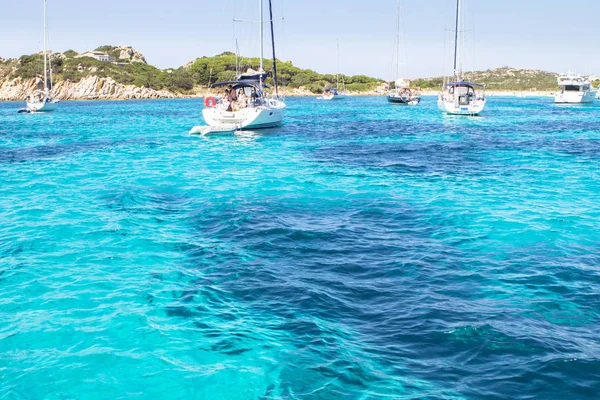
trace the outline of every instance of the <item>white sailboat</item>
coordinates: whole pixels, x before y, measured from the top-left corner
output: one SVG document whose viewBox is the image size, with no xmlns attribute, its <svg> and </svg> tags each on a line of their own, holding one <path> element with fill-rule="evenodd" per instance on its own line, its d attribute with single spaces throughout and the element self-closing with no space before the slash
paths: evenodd
<svg viewBox="0 0 600 400">
<path fill-rule="evenodd" d="M 264 89 L 268 87 L 263 83 L 267 76 L 264 70 L 264 23 L 263 0 L 259 0 L 260 20 L 260 71 L 249 71 L 249 73 L 238 76 L 236 80 L 216 83 L 210 88 L 226 88 L 226 95 L 218 98 L 211 96 L 205 98 L 205 106 L 202 112 L 204 119 L 208 126 L 196 126 L 189 133 L 204 135 L 215 133 L 228 133 L 240 130 L 250 130 L 276 127 L 282 125 L 285 114 L 286 106 L 283 98 L 279 96 L 276 62 L 272 4 L 272 0 L 269 0 L 270 21 L 272 42 L 273 62 L 273 73 L 276 95 L 272 97 L 265 96 Z"/>
<path fill-rule="evenodd" d="M 462 73 L 460 63 L 460 38 L 459 36 L 461 28 L 461 0 L 457 0 L 454 61 L 454 72 L 453 81 L 444 85 L 438 99 L 438 106 L 440 110 L 448 114 L 461 115 L 468 115 L 472 116 L 477 115 L 482 112 L 486 104 L 484 86 L 476 83 L 462 81 Z"/>
<path fill-rule="evenodd" d="M 339 38 L 337 41 L 337 58 L 336 83 L 336 87 L 325 91 L 322 96 L 317 99 L 330 101 L 333 100 L 341 100 L 345 99 L 348 93 L 345 88 L 345 84 L 343 74 L 341 78 L 342 80 L 343 89 L 340 89 L 339 58 Z"/>
<path fill-rule="evenodd" d="M 410 88 L 410 82 L 408 79 L 400 78 L 401 39 L 401 0 L 398 0 L 396 32 L 395 44 L 392 59 L 392 65 L 395 58 L 396 60 L 396 79 L 394 83 L 394 89 L 390 90 L 387 96 L 388 103 L 403 105 L 416 105 L 420 103 L 421 97 L 419 90 L 415 88 Z M 391 79 L 389 85 L 391 88 Z M 390 72 L 392 68 L 390 65 Z M 393 79 L 392 75 L 390 78 Z"/>
<path fill-rule="evenodd" d="M 47 30 L 47 7 L 46 0 L 43 0 L 44 10 L 44 20 L 43 24 L 44 34 L 43 44 L 44 48 L 43 54 L 44 60 L 44 90 L 37 90 L 28 96 L 26 100 L 27 105 L 26 110 L 28 112 L 47 112 L 54 111 L 57 107 L 59 100 L 55 100 L 51 97 L 50 93 L 52 86 L 52 67 L 48 49 Z"/>
<path fill-rule="evenodd" d="M 570 72 L 567 74 L 563 74 L 558 77 L 558 84 L 561 90 L 555 94 L 555 104 L 579 104 L 592 103 L 596 97 L 596 91 L 594 91 L 590 82 L 579 75 L 577 75 Z"/>
</svg>

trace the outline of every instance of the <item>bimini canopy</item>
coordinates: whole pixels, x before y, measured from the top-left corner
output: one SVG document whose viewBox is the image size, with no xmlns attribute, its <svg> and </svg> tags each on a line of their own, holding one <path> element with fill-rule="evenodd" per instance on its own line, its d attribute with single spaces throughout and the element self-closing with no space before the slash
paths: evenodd
<svg viewBox="0 0 600 400">
<path fill-rule="evenodd" d="M 462 82 L 457 82 L 449 83 L 444 86 L 448 87 L 482 87 L 485 85 L 469 82 L 464 82 L 460 81 Z"/>
<path fill-rule="evenodd" d="M 268 74 L 265 72 L 262 73 L 254 71 L 253 72 L 249 72 L 240 75 L 237 79 L 241 81 L 252 81 L 257 82 L 264 81 L 268 78 Z"/>
<path fill-rule="evenodd" d="M 224 81 L 226 82 L 222 82 L 216 83 L 210 86 L 210 88 L 217 88 L 229 86 L 232 86 L 232 88 L 237 90 L 238 89 L 248 87 L 252 87 L 260 90 L 259 84 L 258 82 L 246 81 Z M 266 88 L 270 88 L 268 86 L 263 84 L 262 87 Z"/>
</svg>

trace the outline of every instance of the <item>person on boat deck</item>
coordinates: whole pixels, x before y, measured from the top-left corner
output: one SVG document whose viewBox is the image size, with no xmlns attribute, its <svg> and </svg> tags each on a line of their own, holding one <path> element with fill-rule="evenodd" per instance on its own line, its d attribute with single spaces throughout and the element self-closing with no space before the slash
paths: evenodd
<svg viewBox="0 0 600 400">
<path fill-rule="evenodd" d="M 230 106 L 230 102 L 228 99 L 228 91 L 226 88 L 224 95 L 219 97 L 218 103 L 222 109 L 226 111 L 229 110 Z"/>
<path fill-rule="evenodd" d="M 240 108 L 246 108 L 247 106 L 247 97 L 243 89 L 239 89 L 237 96 L 238 100 L 239 101 L 237 101 Z"/>
<path fill-rule="evenodd" d="M 229 85 L 227 90 L 226 91 L 226 98 L 229 103 L 229 106 L 226 111 L 230 112 L 236 110 L 237 108 L 236 102 L 237 100 L 237 96 L 235 90 L 231 85 Z"/>
<path fill-rule="evenodd" d="M 228 85 L 228 90 L 226 91 L 228 98 L 229 101 L 232 102 L 237 100 L 237 96 L 235 91 L 231 85 L 229 87 Z"/>
</svg>

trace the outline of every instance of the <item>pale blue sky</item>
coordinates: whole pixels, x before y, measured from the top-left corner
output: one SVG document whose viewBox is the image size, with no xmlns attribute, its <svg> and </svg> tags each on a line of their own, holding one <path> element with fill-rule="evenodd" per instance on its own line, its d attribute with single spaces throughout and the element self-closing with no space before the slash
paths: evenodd
<svg viewBox="0 0 600 400">
<path fill-rule="evenodd" d="M 51 47 L 58 52 L 71 48 L 80 52 L 105 44 L 130 44 L 146 55 L 149 62 L 163 68 L 179 66 L 199 56 L 216 54 L 233 48 L 234 36 L 240 38 L 241 52 L 246 55 L 257 55 L 257 25 L 233 24 L 234 4 L 238 18 L 256 18 L 258 0 L 173 0 L 167 1 L 139 0 L 105 0 L 92 2 L 83 0 L 48 0 L 49 10 Z M 559 72 L 570 69 L 583 74 L 600 73 L 599 29 L 600 21 L 600 0 L 464 0 L 467 37 L 465 69 L 484 69 L 506 65 L 524 68 L 537 68 Z M 348 74 L 365 74 L 388 79 L 396 13 L 396 0 L 275 0 L 276 16 L 284 16 L 285 22 L 277 22 L 279 58 L 291 60 L 298 66 L 324 72 L 336 73 L 335 39 L 339 37 L 341 46 L 341 72 Z M 442 75 L 451 55 L 448 29 L 452 27 L 454 0 L 403 0 L 405 59 L 405 74 L 410 77 Z M 2 0 L 0 19 L 0 57 L 14 57 L 39 51 L 41 44 L 41 0 Z"/>
</svg>

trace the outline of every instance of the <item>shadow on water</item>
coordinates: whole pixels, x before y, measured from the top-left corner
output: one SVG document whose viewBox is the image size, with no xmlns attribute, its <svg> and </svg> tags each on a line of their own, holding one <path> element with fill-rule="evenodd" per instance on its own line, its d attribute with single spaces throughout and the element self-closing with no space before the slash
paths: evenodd
<svg viewBox="0 0 600 400">
<path fill-rule="evenodd" d="M 534 123 L 516 126 L 499 124 L 493 127 L 477 124 L 473 126 L 463 118 L 455 121 L 460 124 L 448 126 L 441 124 L 410 122 L 403 122 L 401 126 L 392 121 L 384 121 L 365 123 L 358 126 L 341 124 L 334 133 L 317 131 L 313 146 L 306 147 L 305 154 L 319 162 L 329 162 L 340 165 L 365 167 L 406 174 L 440 173 L 452 175 L 456 174 L 473 176 L 506 173 L 517 166 L 491 155 L 501 152 L 544 152 L 581 157 L 591 161 L 600 158 L 600 137 L 596 138 L 553 135 L 552 133 L 567 129 L 573 130 L 580 129 L 589 133 L 590 125 L 574 123 L 568 127 Z M 596 123 L 598 129 L 600 130 L 600 123 Z"/>
<path fill-rule="evenodd" d="M 524 300 L 520 307 L 504 295 L 505 291 L 539 299 L 555 296 L 549 292 L 555 286 L 562 287 L 564 297 L 583 296 L 575 288 L 540 279 L 538 271 L 541 265 L 551 266 L 562 261 L 568 263 L 568 257 L 554 258 L 541 253 L 533 259 L 531 252 L 491 265 L 487 254 L 470 254 L 433 237 L 454 223 L 446 217 L 426 210 L 412 209 L 406 205 L 389 202 L 363 204 L 359 201 L 343 206 L 322 204 L 317 208 L 278 203 L 244 204 L 204 211 L 190 220 L 196 233 L 233 245 L 217 265 L 192 249 L 185 250 L 192 264 L 203 269 L 212 264 L 204 280 L 192 283 L 203 289 L 215 283 L 233 304 L 244 304 L 256 318 L 283 321 L 275 328 L 291 335 L 294 346 L 307 352 L 282 371 L 282 375 L 303 376 L 314 382 L 336 376 L 344 383 L 338 389 L 350 393 L 379 388 L 384 394 L 399 388 L 393 378 L 402 370 L 402 386 L 414 381 L 422 382 L 421 391 L 431 388 L 448 388 L 447 382 L 458 379 L 464 383 L 458 391 L 467 396 L 493 392 L 503 385 L 503 393 L 515 398 L 525 398 L 534 393 L 551 393 L 545 382 L 553 376 L 539 372 L 537 384 L 531 383 L 525 391 L 518 384 L 534 371 L 552 371 L 563 378 L 551 390 L 588 397 L 593 396 L 593 388 L 573 382 L 572 365 L 561 365 L 556 361 L 570 354 L 582 359 L 577 382 L 594 381 L 600 373 L 585 365 L 600 366 L 600 350 L 589 352 L 594 339 L 589 328 L 598 322 L 594 318 L 567 325 L 556 324 L 556 318 L 566 317 L 539 308 L 536 300 Z M 600 305 L 597 297 L 577 300 L 572 312 L 582 315 Z M 470 390 L 467 384 L 471 376 L 489 383 Z M 578 278 L 579 283 L 594 280 L 594 272 L 589 271 Z M 368 359 L 365 354 L 377 358 L 372 365 L 357 363 L 355 359 Z M 521 315 L 528 302 L 535 315 L 523 319 Z M 316 360 L 332 364 L 313 370 Z M 255 256 L 249 263 L 242 254 Z M 520 277 L 514 275 L 517 264 Z"/>
<path fill-rule="evenodd" d="M 65 156 L 77 153 L 91 152 L 109 150 L 120 147 L 134 144 L 152 147 L 157 145 L 156 141 L 150 141 L 146 139 L 129 139 L 125 140 L 102 140 L 82 142 L 59 143 L 52 145 L 45 145 L 26 148 L 6 148 L 0 149 L 0 164 L 7 164 L 48 160 L 53 158 Z"/>
<path fill-rule="evenodd" d="M 132 191 L 105 199 L 113 210 L 185 219 L 194 240 L 170 243 L 168 247 L 187 256 L 189 267 L 201 275 L 160 278 L 184 280 L 186 288 L 172 293 L 173 301 L 163 308 L 168 316 L 189 320 L 206 339 L 203 349 L 230 357 L 245 357 L 265 345 L 266 337 L 284 347 L 277 352 L 280 365 L 278 394 L 296 393 L 300 399 L 317 388 L 352 396 L 369 391 L 383 395 L 429 394 L 434 398 L 444 392 L 455 397 L 457 392 L 470 398 L 499 393 L 522 399 L 536 393 L 568 393 L 592 399 L 594 387 L 581 384 L 599 379 L 600 352 L 590 350 L 594 340 L 588 328 L 598 322 L 594 318 L 578 321 L 567 314 L 582 314 L 600 305 L 592 292 L 585 297 L 575 287 L 583 282 L 594 281 L 594 272 L 582 270 L 570 278 L 573 288 L 538 275 L 540 267 L 558 271 L 569 262 L 569 256 L 556 257 L 530 251 L 509 254 L 503 259 L 491 261 L 488 254 L 462 250 L 451 231 L 461 231 L 450 216 L 391 200 L 351 200 L 345 203 L 332 201 L 301 203 L 274 201 L 240 201 L 197 204 L 184 194 Z M 553 310 L 540 300 L 554 297 L 553 289 L 571 301 L 565 310 Z M 531 376 L 537 380 L 523 389 L 520 384 Z M 569 363 L 558 362 L 569 355 L 574 359 Z"/>
<path fill-rule="evenodd" d="M 318 388 L 354 396 L 367 390 L 382 394 L 409 394 L 415 381 L 414 393 L 438 395 L 446 388 L 449 396 L 447 382 L 457 379 L 463 383 L 459 392 L 469 397 L 497 390 L 500 384 L 515 398 L 526 398 L 528 392 L 519 391 L 518 382 L 534 370 L 548 368 L 567 377 L 570 370 L 557 369 L 543 359 L 553 360 L 581 345 L 576 341 L 551 340 L 546 335 L 561 329 L 542 321 L 529 324 L 519 318 L 520 309 L 512 307 L 509 297 L 489 300 L 502 293 L 501 285 L 524 285 L 539 297 L 551 283 L 535 280 L 535 274 L 523 281 L 529 272 L 548 260 L 540 258 L 519 264 L 519 279 L 514 278 L 515 260 L 510 258 L 490 266 L 487 257 L 469 254 L 440 239 L 438 232 L 451 229 L 453 221 L 430 210 L 422 210 L 394 201 L 355 200 L 343 205 L 329 202 L 312 205 L 276 202 L 239 202 L 195 205 L 190 197 L 169 193 L 144 193 L 134 189 L 106 200 L 112 209 L 132 213 L 154 214 L 186 220 L 194 241 L 180 241 L 167 245 L 174 251 L 188 255 L 188 268 L 197 269 L 202 276 L 191 279 L 186 275 L 162 278 L 187 280 L 186 289 L 172 293 L 173 301 L 164 308 L 168 316 L 189 320 L 206 339 L 201 348 L 230 357 L 245 357 L 258 347 L 267 346 L 264 335 L 284 346 L 279 353 L 281 387 L 277 393 L 296 393 L 300 398 Z M 588 395 L 590 390 L 569 384 L 567 379 L 556 390 Z M 540 372 L 540 385 L 529 385 L 530 391 L 544 390 L 546 375 Z M 469 377 L 479 377 L 484 383 L 467 390 Z M 589 370 L 578 378 L 594 379 L 596 373 Z M 505 381 L 507 359 L 513 379 Z M 561 328 L 573 330 L 571 336 L 584 337 L 578 328 Z M 591 279 L 588 273 L 576 279 Z"/>
<path fill-rule="evenodd" d="M 306 397 L 316 389 L 353 396 L 370 389 L 383 394 L 418 392 L 407 387 L 417 381 L 420 390 L 431 386 L 427 378 L 412 376 L 405 371 L 397 375 L 404 361 L 399 354 L 387 354 L 367 362 L 378 349 L 368 328 L 382 316 L 382 305 L 396 297 L 404 282 L 419 282 L 427 271 L 415 269 L 424 260 L 400 261 L 404 254 L 412 254 L 416 249 L 439 248 L 439 254 L 455 253 L 453 249 L 441 247 L 430 239 L 432 229 L 418 222 L 423 216 L 407 204 L 395 203 L 337 205 L 320 203 L 318 207 L 276 202 L 249 202 L 196 204 L 186 195 L 132 189 L 104 197 L 109 209 L 127 214 L 155 215 L 160 218 L 186 220 L 193 240 L 166 244 L 168 249 L 188 256 L 188 267 L 198 271 L 190 281 L 189 273 L 159 278 L 186 282 L 186 288 L 172 293 L 173 301 L 163 306 L 167 316 L 191 321 L 196 330 L 207 339 L 198 345 L 203 349 L 230 357 L 245 357 L 258 348 L 272 349 L 277 341 L 282 347 L 277 352 L 280 366 L 278 395 Z M 404 298 L 414 295 L 420 284 L 402 288 Z M 432 254 L 429 263 L 439 257 Z"/>
</svg>

